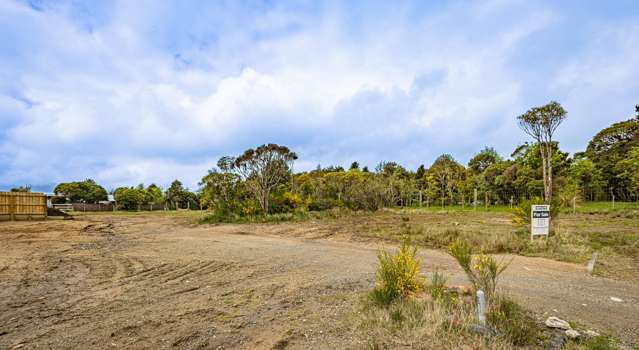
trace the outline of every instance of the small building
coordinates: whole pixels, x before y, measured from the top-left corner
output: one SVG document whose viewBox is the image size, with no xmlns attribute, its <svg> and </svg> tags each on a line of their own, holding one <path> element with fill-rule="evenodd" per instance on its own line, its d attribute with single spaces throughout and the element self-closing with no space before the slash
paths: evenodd
<svg viewBox="0 0 639 350">
<path fill-rule="evenodd" d="M 110 205 L 109 204 L 115 205 L 115 200 L 114 195 L 110 194 L 107 195 L 107 200 L 100 201 L 97 203 L 102 204 Z"/>
</svg>

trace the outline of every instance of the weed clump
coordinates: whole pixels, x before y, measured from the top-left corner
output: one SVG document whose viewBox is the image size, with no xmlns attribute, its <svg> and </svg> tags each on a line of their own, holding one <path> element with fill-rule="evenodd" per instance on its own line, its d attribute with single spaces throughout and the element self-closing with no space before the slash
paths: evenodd
<svg viewBox="0 0 639 350">
<path fill-rule="evenodd" d="M 434 300 L 439 300 L 446 296 L 447 290 L 446 284 L 447 280 L 443 274 L 439 272 L 434 272 L 431 278 L 430 283 L 427 287 L 429 293 Z"/>
<path fill-rule="evenodd" d="M 500 262 L 496 261 L 493 257 L 483 254 L 473 258 L 471 245 L 466 241 L 458 238 L 449 248 L 449 254 L 455 259 L 466 274 L 472 284 L 474 289 L 484 291 L 489 301 L 495 296 L 497 283 L 500 276 L 507 267 L 507 263 Z"/>
<path fill-rule="evenodd" d="M 402 298 L 420 291 L 424 288 L 424 279 L 420 275 L 420 268 L 421 260 L 417 255 L 417 247 L 411 244 L 408 239 L 404 239 L 398 252 L 395 255 L 385 251 L 378 252 L 378 261 L 376 286 L 371 293 L 371 298 L 376 304 L 383 305 L 387 305 L 399 298 Z"/>
<path fill-rule="evenodd" d="M 493 302 L 487 313 L 487 321 L 494 327 L 499 330 L 500 334 L 515 346 L 521 346 L 534 345 L 539 340 L 539 336 L 543 331 L 528 311 L 523 308 L 512 300 L 503 296 L 497 296 Z"/>
</svg>

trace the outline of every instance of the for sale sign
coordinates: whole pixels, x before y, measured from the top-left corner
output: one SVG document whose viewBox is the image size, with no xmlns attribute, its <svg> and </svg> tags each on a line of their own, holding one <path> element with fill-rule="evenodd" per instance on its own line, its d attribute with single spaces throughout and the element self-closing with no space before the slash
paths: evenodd
<svg viewBox="0 0 639 350">
<path fill-rule="evenodd" d="M 532 236 L 539 235 L 548 235 L 549 231 L 550 215 L 550 205 L 532 205 L 531 210 L 531 232 Z"/>
</svg>

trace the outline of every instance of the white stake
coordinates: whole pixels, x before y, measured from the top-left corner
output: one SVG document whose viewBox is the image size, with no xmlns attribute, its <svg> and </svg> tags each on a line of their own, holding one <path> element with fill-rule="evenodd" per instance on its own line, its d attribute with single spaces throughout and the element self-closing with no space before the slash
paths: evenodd
<svg viewBox="0 0 639 350">
<path fill-rule="evenodd" d="M 485 304 L 485 295 L 483 291 L 478 289 L 477 294 L 477 304 L 478 308 L 477 309 L 479 322 L 482 326 L 486 326 Z"/>
</svg>

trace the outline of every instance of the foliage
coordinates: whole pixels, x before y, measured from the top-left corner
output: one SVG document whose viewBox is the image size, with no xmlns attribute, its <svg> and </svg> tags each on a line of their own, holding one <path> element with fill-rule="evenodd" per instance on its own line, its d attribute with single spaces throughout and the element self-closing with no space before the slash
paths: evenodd
<svg viewBox="0 0 639 350">
<path fill-rule="evenodd" d="M 635 195 L 635 196 L 639 194 L 639 146 L 630 149 L 627 154 L 626 158 L 623 159 L 618 162 L 615 167 L 615 171 L 617 172 L 617 178 L 626 184 L 626 190 L 630 193 Z"/>
<path fill-rule="evenodd" d="M 484 172 L 489 166 L 502 162 L 503 158 L 499 155 L 495 149 L 491 147 L 486 147 L 472 158 L 471 159 L 468 164 L 468 167 L 470 171 L 476 174 L 480 174 Z"/>
<path fill-rule="evenodd" d="M 88 179 L 83 181 L 77 182 L 61 183 L 56 186 L 54 190 L 54 193 L 65 197 L 72 202 L 98 203 L 98 201 L 107 200 L 107 191 L 101 186 L 91 179 Z"/>
<path fill-rule="evenodd" d="M 275 144 L 266 144 L 253 149 L 249 149 L 236 158 L 226 157 L 220 160 L 218 164 L 223 163 L 229 164 L 225 168 L 233 171 L 244 180 L 246 185 L 253 194 L 260 205 L 263 212 L 268 213 L 270 208 L 269 205 L 269 196 L 272 189 L 290 178 L 293 161 L 297 159 L 297 155 L 286 147 Z"/>
<path fill-rule="evenodd" d="M 447 289 L 446 284 L 447 280 L 445 276 L 441 273 L 436 271 L 433 274 L 427 287 L 429 294 L 435 299 L 441 299 L 445 296 Z"/>
<path fill-rule="evenodd" d="M 424 281 L 420 274 L 421 259 L 417 255 L 417 247 L 412 245 L 406 237 L 401 244 L 399 250 L 395 255 L 382 250 L 378 254 L 377 280 L 375 289 L 371 292 L 371 298 L 377 303 L 381 305 L 386 305 L 399 298 L 405 297 L 413 293 L 421 291 L 424 287 Z"/>
<path fill-rule="evenodd" d="M 624 163 L 620 164 L 627 156 L 633 148 L 639 147 L 639 118 L 634 118 L 629 120 L 613 124 L 609 127 L 602 130 L 594 136 L 589 143 L 585 152 L 585 156 L 592 161 L 602 174 L 603 178 L 617 198 L 629 200 L 631 195 L 628 190 L 629 184 L 626 178 L 618 176 L 625 171 Z"/>
<path fill-rule="evenodd" d="M 165 196 L 167 203 L 169 203 L 171 207 L 176 208 L 185 200 L 185 190 L 181 182 L 177 179 L 172 182 L 170 186 L 167 190 Z"/>
<path fill-rule="evenodd" d="M 211 170 L 200 182 L 200 193 L 203 206 L 222 215 L 237 217 L 276 213 L 292 213 L 300 211 L 318 211 L 336 208 L 345 208 L 353 210 L 377 210 L 381 208 L 403 207 L 471 205 L 488 207 L 498 205 L 507 205 L 514 209 L 517 224 L 529 222 L 529 201 L 552 203 L 553 210 L 580 202 L 598 200 L 611 194 L 625 194 L 620 199 L 639 198 L 637 171 L 637 153 L 631 145 L 636 138 L 633 127 L 639 120 L 634 120 L 603 134 L 615 136 L 611 138 L 599 134 L 596 144 L 611 144 L 607 149 L 616 151 L 615 162 L 603 162 L 594 150 L 602 150 L 603 146 L 590 146 L 586 152 L 575 154 L 573 158 L 561 149 L 551 136 L 565 117 L 565 112 L 558 103 L 552 102 L 547 105 L 533 108 L 519 118 L 522 129 L 541 138 L 536 142 L 519 145 L 506 160 L 494 148 L 486 147 L 472 158 L 466 168 L 448 154 L 441 155 L 427 168 L 421 164 L 414 172 L 395 162 L 380 162 L 372 173 L 354 161 L 346 172 L 342 166 L 336 165 L 305 172 L 292 173 L 292 163 L 297 157 L 294 152 L 283 146 L 271 144 L 248 150 L 238 157 L 223 157 L 218 163 L 218 169 Z M 607 186 L 623 183 L 622 189 Z M 539 196 L 546 199 L 538 201 Z"/>
<path fill-rule="evenodd" d="M 535 139 L 539 148 L 542 161 L 542 171 L 544 187 L 544 201 L 549 204 L 552 199 L 552 148 L 553 142 L 552 137 L 555 131 L 565 118 L 567 113 L 558 102 L 553 101 L 546 105 L 532 108 L 522 115 L 517 118 L 520 126 L 523 131 Z"/>
<path fill-rule="evenodd" d="M 431 174 L 436 182 L 439 193 L 440 199 L 449 199 L 449 202 L 452 204 L 456 188 L 460 182 L 464 179 L 464 167 L 455 161 L 451 155 L 445 154 L 436 159 L 427 172 Z"/>
<path fill-rule="evenodd" d="M 576 157 L 569 169 L 570 178 L 574 181 L 582 195 L 584 200 L 589 200 L 593 201 L 600 197 L 604 190 L 607 184 L 600 168 L 591 160 L 585 157 Z"/>
<path fill-rule="evenodd" d="M 26 186 L 21 186 L 13 188 L 10 189 L 10 192 L 31 192 L 31 186 L 29 185 L 24 185 Z"/>
<path fill-rule="evenodd" d="M 507 267 L 509 265 L 502 262 L 497 262 L 493 257 L 483 254 L 473 258 L 472 249 L 469 243 L 461 239 L 457 239 L 449 248 L 449 253 L 458 263 L 465 273 L 472 284 L 475 290 L 483 290 L 488 300 L 492 300 L 495 295 L 497 284 L 499 277 Z"/>
<path fill-rule="evenodd" d="M 512 222 L 517 225 L 523 225 L 530 224 L 531 216 L 531 209 L 533 205 L 543 204 L 543 200 L 539 197 L 532 197 L 531 199 L 523 200 L 518 203 L 511 211 L 514 217 L 513 216 Z M 555 201 L 550 204 L 550 218 L 551 224 L 557 219 L 560 213 L 560 209 L 561 205 L 559 201 Z"/>
<path fill-rule="evenodd" d="M 164 195 L 161 189 L 155 184 L 150 184 L 146 189 L 146 197 L 145 199 L 147 202 L 157 204 L 164 203 Z"/>
<path fill-rule="evenodd" d="M 541 333 L 541 329 L 529 312 L 507 297 L 497 295 L 496 299 L 487 311 L 487 320 L 491 325 L 497 329 L 499 333 L 511 343 L 516 346 L 526 346 L 535 345 L 539 339 Z"/>
<path fill-rule="evenodd" d="M 129 187 L 131 188 L 123 187 L 117 188 L 114 192 L 114 198 L 119 209 L 128 210 L 138 210 L 140 205 L 147 203 L 147 193 L 141 185 L 137 187 Z"/>
</svg>

